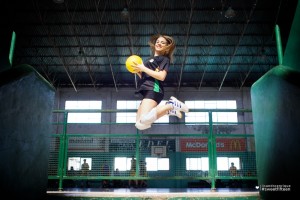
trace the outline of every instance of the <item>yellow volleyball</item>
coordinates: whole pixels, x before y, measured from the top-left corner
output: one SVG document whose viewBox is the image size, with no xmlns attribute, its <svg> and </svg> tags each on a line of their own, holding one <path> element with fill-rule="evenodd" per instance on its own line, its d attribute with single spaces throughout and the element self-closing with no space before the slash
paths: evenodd
<svg viewBox="0 0 300 200">
<path fill-rule="evenodd" d="M 141 58 L 142 57 L 140 57 L 136 55 L 130 55 L 132 56 L 128 57 L 125 64 L 128 71 L 132 73 L 137 73 L 132 66 L 135 66 L 134 62 L 138 64 L 142 64 L 143 62 Z"/>
</svg>

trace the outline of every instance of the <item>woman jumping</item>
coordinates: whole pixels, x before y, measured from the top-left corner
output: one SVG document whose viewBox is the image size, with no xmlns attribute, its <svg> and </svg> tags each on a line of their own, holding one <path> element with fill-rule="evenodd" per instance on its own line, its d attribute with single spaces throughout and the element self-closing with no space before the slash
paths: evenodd
<svg viewBox="0 0 300 200">
<path fill-rule="evenodd" d="M 181 111 L 187 113 L 189 110 L 187 106 L 183 103 L 175 98 L 176 97 L 171 96 L 168 102 L 164 105 L 158 105 L 163 100 L 164 96 L 164 89 L 162 83 L 165 80 L 170 64 L 173 60 L 173 55 L 175 48 L 175 42 L 173 38 L 169 36 L 165 35 L 155 35 L 150 38 L 149 44 L 152 52 L 152 57 L 141 64 L 134 63 L 136 66 L 132 66 L 137 73 L 140 78 L 138 85 L 140 86 L 138 91 L 143 97 L 140 105 L 137 111 L 136 124 L 135 123 L 136 128 L 140 130 L 144 130 L 150 128 L 152 123 L 153 123 L 162 116 L 167 115 L 177 116 L 179 118 L 183 117 Z"/>
</svg>

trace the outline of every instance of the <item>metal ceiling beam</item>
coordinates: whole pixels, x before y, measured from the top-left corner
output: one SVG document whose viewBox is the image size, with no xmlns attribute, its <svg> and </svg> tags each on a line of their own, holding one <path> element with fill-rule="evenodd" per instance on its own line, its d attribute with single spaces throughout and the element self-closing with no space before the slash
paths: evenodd
<svg viewBox="0 0 300 200">
<path fill-rule="evenodd" d="M 180 45 L 176 45 L 178 59 L 170 71 L 173 77 L 169 77 L 171 87 L 191 85 L 197 88 L 209 86 L 211 70 L 221 72 L 213 77 L 215 81 L 219 80 L 219 84 L 213 86 L 218 88 L 224 75 L 229 59 L 232 54 L 240 36 L 243 26 L 239 26 L 239 34 L 231 34 L 237 32 L 229 23 L 241 24 L 241 20 L 245 22 L 245 17 L 220 21 L 219 33 L 215 33 L 220 9 L 219 5 L 210 8 L 211 13 L 205 12 L 203 17 L 201 8 L 206 7 L 195 0 L 196 7 L 193 11 L 192 27 L 188 35 L 189 41 L 186 46 L 189 6 L 189 1 L 185 1 L 180 5 L 176 5 L 176 10 L 183 11 L 176 21 L 181 25 L 173 24 L 172 17 L 178 14 L 172 10 L 174 6 L 170 0 L 157 0 L 150 4 L 146 3 L 145 6 L 139 2 L 131 1 L 131 11 L 138 16 L 132 16 L 130 24 L 132 28 L 130 42 L 132 51 L 140 52 L 139 48 L 143 49 L 142 56 L 147 56 L 146 44 L 140 44 L 136 38 L 140 38 L 140 41 L 145 41 L 150 31 L 163 30 L 178 38 Z M 72 31 L 68 30 L 69 20 L 61 17 L 65 14 L 64 4 L 59 7 L 46 4 L 39 1 L 33 0 L 38 4 L 45 24 L 38 22 L 32 23 L 25 29 L 28 21 L 34 20 L 34 9 L 25 7 L 16 13 L 15 24 L 20 30 L 24 44 L 33 37 L 37 36 L 33 41 L 32 48 L 24 48 L 28 44 L 22 45 L 23 54 L 17 57 L 23 61 L 28 61 L 36 66 L 41 66 L 40 70 L 49 71 L 48 75 L 59 84 L 58 77 L 62 77 L 64 84 L 71 86 L 69 79 L 76 83 L 76 87 L 83 84 L 87 84 L 92 87 L 86 67 L 78 67 L 80 63 L 73 62 L 76 51 L 76 43 L 72 37 Z M 128 51 L 129 43 L 124 41 L 128 35 L 124 22 L 114 18 L 121 10 L 122 3 L 116 3 L 108 0 L 102 23 L 104 33 L 102 38 L 99 29 L 99 25 L 96 18 L 87 18 L 92 15 L 96 17 L 96 11 L 93 5 L 94 1 L 90 1 L 91 5 L 80 3 L 75 7 L 78 1 L 68 2 L 69 11 L 76 10 L 77 21 L 73 20 L 73 25 L 77 30 L 82 47 L 88 51 L 86 56 L 91 68 L 91 74 L 96 80 L 96 85 L 122 86 L 128 83 L 134 88 L 134 82 L 132 75 L 118 69 L 123 64 L 118 62 L 118 58 L 124 58 L 124 54 L 119 49 Z M 257 66 L 252 66 L 251 56 L 256 53 L 255 48 L 258 44 L 256 40 L 261 37 L 260 32 L 264 32 L 264 36 L 270 37 L 269 28 L 275 19 L 276 11 L 271 10 L 268 14 L 256 11 L 262 3 L 258 5 L 252 18 L 259 20 L 259 24 L 251 20 L 236 53 L 230 63 L 230 68 L 222 87 L 228 86 L 233 82 L 238 82 L 237 87 L 245 87 L 256 78 L 259 71 L 263 74 L 267 64 L 266 60 L 257 62 Z M 271 41 L 269 41 L 268 56 L 269 61 L 276 63 L 276 54 Z M 224 46 L 212 44 L 215 36 L 215 43 L 226 40 L 226 35 L 230 36 L 228 42 L 234 44 Z M 101 16 L 105 1 L 96 0 Z M 115 24 L 124 29 L 120 35 L 118 29 L 114 29 Z M 139 13 L 147 10 L 146 15 L 154 13 L 154 15 L 145 17 Z M 117 79 L 113 84 L 110 72 Z M 245 2 L 247 17 L 250 10 Z M 88 26 L 89 33 L 84 30 L 84 25 Z M 123 40 L 120 45 L 115 43 L 114 41 Z M 266 10 L 276 5 L 266 8 L 267 4 L 262 4 Z M 69 40 L 74 44 L 67 47 Z M 228 31 L 233 32 L 228 34 L 220 34 Z M 65 73 L 71 73 L 68 79 Z M 52 44 L 48 45 L 47 37 Z M 258 29 L 258 33 L 250 34 Z M 182 73 L 178 67 L 184 68 Z M 108 44 L 102 44 L 102 39 Z M 249 45 L 243 45 L 246 40 Z M 227 52 L 222 52 L 222 47 L 224 48 Z M 182 75 L 180 82 L 178 74 Z M 157 29 L 152 28 L 153 23 Z M 147 30 L 141 29 L 148 26 Z M 89 53 L 88 48 L 93 48 Z M 194 77 L 196 72 L 199 77 Z M 48 27 L 48 33 L 44 28 Z M 184 55 L 186 58 L 183 65 Z M 98 54 L 100 48 L 103 50 Z M 105 71 L 101 72 L 103 66 Z M 273 16 L 268 15 L 273 12 Z M 96 39 L 96 43 L 91 42 Z M 47 46 L 42 45 L 47 42 Z M 34 51 L 38 48 L 38 53 Z M 196 50 L 191 53 L 191 49 Z M 244 5 L 238 3 L 241 7 Z M 224 26 L 225 30 L 221 31 Z M 113 11 L 111 14 L 111 6 Z M 214 21 L 213 23 L 207 21 Z"/>
<path fill-rule="evenodd" d="M 54 87 L 55 83 L 54 76 L 52 81 L 51 76 L 51 72 L 50 72 L 48 67 L 46 63 L 44 61 L 42 57 L 41 60 L 44 65 L 42 65 L 42 72 L 43 70 L 45 77 L 46 75 L 47 80 L 50 81 L 50 82 Z"/>
<path fill-rule="evenodd" d="M 274 23 L 274 27 L 276 27 L 279 16 L 281 9 L 282 4 L 282 0 L 280 0 L 279 5 L 278 3 L 277 11 L 275 17 Z M 247 78 L 248 78 L 251 72 L 254 67 L 254 62 L 253 64 L 246 75 L 246 76 L 242 82 L 241 87 L 240 85 L 240 90 L 246 82 Z M 274 39 L 275 31 L 272 30 L 272 34 L 271 35 L 270 40 Z M 278 57 L 278 54 L 274 55 L 277 57 Z M 266 47 L 266 45 L 263 46 Z M 270 57 L 270 55 L 267 56 Z"/>
<path fill-rule="evenodd" d="M 178 83 L 178 92 L 180 89 L 182 79 L 183 71 L 186 62 L 187 56 L 188 44 L 190 36 L 189 36 L 192 24 L 193 11 L 194 7 L 194 2 L 195 4 L 194 0 L 190 0 L 191 7 L 189 15 L 188 25 L 187 27 L 186 38 L 184 46 L 184 48 L 183 61 L 181 65 L 181 69 Z"/>
<path fill-rule="evenodd" d="M 87 60 L 86 53 L 83 49 L 82 44 L 81 46 L 81 41 L 79 39 L 79 35 L 78 37 L 77 31 L 73 23 L 73 21 L 67 5 L 66 3 L 65 6 L 69 19 L 70 23 L 70 24 L 72 28 L 73 36 L 74 36 L 77 43 L 79 47 L 79 49 L 83 50 L 83 54 L 81 55 L 83 58 L 84 63 L 88 70 L 88 73 L 92 83 L 95 89 L 95 87 L 96 87 L 94 79 L 92 76 L 92 72 L 89 64 Z M 78 1 L 76 2 L 76 6 L 77 8 Z M 74 14 L 76 11 L 76 9 L 74 9 Z"/>
<path fill-rule="evenodd" d="M 129 45 L 129 49 L 131 56 L 134 52 L 133 47 L 133 34 L 132 25 L 131 18 L 131 14 L 129 10 L 130 10 L 130 5 L 131 1 L 126 0 L 126 5 L 128 10 L 128 14 L 127 19 L 128 24 L 126 24 L 126 25 L 128 32 L 127 39 L 128 37 Z"/>
<path fill-rule="evenodd" d="M 60 50 L 57 46 L 55 40 L 52 41 L 51 38 L 50 34 L 49 27 L 45 25 L 42 17 L 41 12 L 38 6 L 34 0 L 34 4 L 36 11 L 41 23 L 46 30 L 47 36 L 49 37 L 47 37 L 49 41 L 49 42 L 53 44 L 53 48 L 56 52 L 61 61 L 62 61 L 63 65 L 63 66 L 68 77 L 75 91 L 77 92 L 76 85 L 75 87 L 74 81 L 73 81 L 68 68 L 66 65 L 65 61 L 63 57 L 60 52 Z"/>
<path fill-rule="evenodd" d="M 107 5 L 107 1 L 106 1 L 103 12 L 102 13 L 101 17 L 100 18 L 100 13 L 98 7 L 99 3 L 100 5 L 100 0 L 98 0 L 98 3 L 96 3 L 96 0 L 94 0 L 97 14 L 97 18 L 100 26 L 101 31 L 101 35 L 102 41 L 103 42 L 105 46 L 105 50 L 108 60 L 112 77 L 115 89 L 116 89 L 116 92 L 118 92 L 118 88 L 117 86 L 115 77 L 112 65 L 111 58 L 109 53 L 107 44 L 105 38 L 104 39 L 105 34 L 105 30 L 103 30 L 102 25 L 102 19 L 105 14 L 106 7 Z M 107 29 L 107 24 L 106 27 Z"/>
<path fill-rule="evenodd" d="M 265 60 L 266 58 L 265 52 L 262 52 L 262 48 L 263 50 L 265 46 L 263 42 L 262 45 L 262 46 L 253 57 L 251 66 L 246 74 L 246 75 L 242 81 L 241 80 L 240 91 L 244 85 L 245 85 L 246 81 L 248 78 L 253 69 L 257 64 L 257 62 L 259 59 L 260 56 L 261 58 L 265 56 Z M 268 62 L 271 63 L 271 62 L 272 61 Z M 273 55 L 276 56 L 278 55 Z"/>
<path fill-rule="evenodd" d="M 240 86 L 240 91 L 244 85 L 246 82 L 246 81 L 250 74 L 255 65 L 255 63 L 252 63 L 251 67 L 250 68 L 242 82 Z"/>
<path fill-rule="evenodd" d="M 126 29 L 127 27 L 128 34 L 126 35 L 129 43 L 129 49 L 130 55 L 136 54 L 134 53 L 133 40 L 133 34 L 131 18 L 130 6 L 131 0 L 126 0 L 126 8 L 123 9 L 127 9 L 127 11 L 126 15 L 123 16 L 124 18 L 128 23 L 126 25 Z M 135 89 L 139 88 L 138 87 L 138 83 L 137 74 L 134 74 Z"/>
<path fill-rule="evenodd" d="M 231 65 L 231 63 L 235 55 L 240 44 L 245 32 L 250 21 L 252 17 L 252 16 L 257 4 L 257 0 L 256 0 L 250 12 L 249 17 L 246 17 L 246 24 L 244 26 L 238 41 L 237 45 L 236 45 L 233 53 L 230 57 L 229 61 L 227 65 L 227 68 L 224 75 L 221 83 L 219 87 L 219 91 L 220 91 L 223 85 L 227 75 L 230 69 Z"/>
<path fill-rule="evenodd" d="M 35 56 L 34 54 L 31 58 L 35 58 L 39 59 L 41 64 L 37 64 L 36 70 L 40 72 L 37 68 L 41 68 L 42 73 L 41 74 L 45 76 L 48 81 L 54 86 L 55 85 L 55 81 L 54 77 L 55 76 L 51 77 L 51 72 L 49 70 L 48 66 L 46 62 L 44 62 L 44 58 L 46 58 L 39 55 L 39 48 L 37 47 L 31 47 L 35 50 L 33 51 L 29 51 L 31 52 L 35 52 Z M 26 52 L 26 50 L 27 49 L 24 48 L 20 49 L 21 51 Z M 20 59 L 21 58 L 23 57 L 19 57 L 19 61 Z M 21 62 L 23 62 L 22 59 Z M 30 41 L 29 43 L 31 43 Z M 26 55 L 25 57 L 27 57 Z M 32 39 L 31 40 L 32 42 Z"/>
<path fill-rule="evenodd" d="M 215 39 L 216 33 L 218 32 L 219 24 L 218 24 L 215 32 L 213 38 L 211 45 L 209 47 L 209 51 L 206 56 L 206 61 L 205 63 L 203 72 L 199 83 L 198 89 L 199 91 L 201 87 L 203 82 L 204 78 L 207 68 L 209 60 L 209 58 L 211 55 L 211 50 L 213 46 Z"/>
<path fill-rule="evenodd" d="M 207 59 L 204 67 L 204 71 L 203 71 L 199 84 L 198 89 L 199 91 L 201 87 L 204 79 L 204 77 L 206 73 L 207 68 L 209 60 L 209 58 L 211 55 L 211 50 L 214 45 L 214 42 L 218 33 L 220 23 L 220 19 L 218 19 L 217 22 L 217 26 L 215 31 L 213 37 L 212 41 L 210 45 L 207 45 L 210 47 L 209 50 L 208 54 L 206 56 Z M 222 13 L 224 9 L 224 4 L 222 0 L 221 1 L 221 8 L 220 12 Z M 221 14 L 219 18 L 223 16 Z"/>
<path fill-rule="evenodd" d="M 156 1 L 155 5 L 159 5 L 159 7 L 155 10 L 154 11 L 154 15 L 157 21 L 157 25 L 156 25 L 153 23 L 152 25 L 154 29 L 158 33 L 162 34 L 165 31 L 163 31 L 166 25 L 166 24 L 165 22 L 162 26 L 162 21 L 165 13 L 166 5 L 167 0 L 164 0 L 161 4 L 161 1 L 160 0 L 156 0 Z M 163 5 L 161 9 L 160 6 L 160 5 Z"/>
</svg>

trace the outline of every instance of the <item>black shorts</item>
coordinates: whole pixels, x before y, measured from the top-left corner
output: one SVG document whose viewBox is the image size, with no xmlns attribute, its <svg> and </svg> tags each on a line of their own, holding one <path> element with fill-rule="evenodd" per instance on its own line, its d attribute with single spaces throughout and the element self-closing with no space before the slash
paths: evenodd
<svg viewBox="0 0 300 200">
<path fill-rule="evenodd" d="M 144 100 L 145 98 L 150 99 L 151 99 L 157 102 L 158 105 L 163 99 L 164 95 L 165 94 L 156 92 L 149 90 L 143 90 L 139 92 L 142 94 Z"/>
</svg>

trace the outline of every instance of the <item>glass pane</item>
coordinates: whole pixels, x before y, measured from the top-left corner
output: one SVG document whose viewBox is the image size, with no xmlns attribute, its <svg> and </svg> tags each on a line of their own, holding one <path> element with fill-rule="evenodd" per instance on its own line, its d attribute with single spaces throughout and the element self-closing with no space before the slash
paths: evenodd
<svg viewBox="0 0 300 200">
<path fill-rule="evenodd" d="M 115 157 L 114 162 L 114 169 L 115 171 L 118 167 L 119 171 L 125 171 L 127 170 L 126 165 L 127 158 L 125 157 Z"/>
<path fill-rule="evenodd" d="M 158 170 L 157 165 L 158 165 L 157 158 L 150 157 L 146 157 L 145 162 L 146 160 L 147 166 L 147 171 L 156 171 Z"/>
<path fill-rule="evenodd" d="M 135 123 L 136 121 L 136 113 L 130 112 L 131 113 L 127 113 L 121 112 L 123 113 L 117 113 L 117 122 L 120 123 Z"/>
<path fill-rule="evenodd" d="M 185 104 L 191 109 L 236 109 L 236 101 L 232 100 L 228 101 L 229 100 L 220 100 L 218 101 L 185 101 Z M 213 122 L 237 122 L 237 112 L 213 112 L 212 114 Z M 186 114 L 185 115 L 185 122 L 191 123 L 194 122 L 198 122 L 205 123 L 209 122 L 208 112 L 190 112 Z"/>
<path fill-rule="evenodd" d="M 132 158 L 126 158 L 126 170 L 130 170 L 131 168 L 131 162 Z"/>
<path fill-rule="evenodd" d="M 158 158 L 157 162 L 158 166 L 158 170 L 169 170 L 169 158 Z"/>
<path fill-rule="evenodd" d="M 234 157 L 232 158 L 228 158 L 228 169 L 230 167 L 232 162 L 234 163 L 234 166 L 236 166 L 237 170 L 240 170 L 240 159 L 238 157 Z"/>
<path fill-rule="evenodd" d="M 84 162 L 85 159 L 86 161 L 86 162 L 89 166 L 89 170 L 93 169 L 92 168 L 92 158 L 85 158 L 81 157 L 80 160 L 80 169 L 81 167 Z"/>
<path fill-rule="evenodd" d="M 102 101 L 66 101 L 65 104 L 65 109 L 101 109 L 102 105 Z"/>
<path fill-rule="evenodd" d="M 201 164 L 201 162 L 200 158 L 186 158 L 186 170 L 199 170 L 199 167 L 202 165 L 199 165 L 199 161 Z"/>
<path fill-rule="evenodd" d="M 72 169 L 70 168 L 73 167 L 73 170 L 80 170 L 81 168 L 80 161 L 80 157 L 69 157 L 68 160 L 68 170 Z"/>
<path fill-rule="evenodd" d="M 101 123 L 101 113 L 68 113 L 68 117 L 67 122 L 70 123 Z M 102 101 L 66 101 L 65 104 L 65 109 L 69 110 L 76 109 L 101 109 L 102 107 Z"/>
<path fill-rule="evenodd" d="M 204 103 L 206 109 L 216 109 L 217 105 L 216 107 L 216 101 L 205 101 L 205 105 Z"/>
<path fill-rule="evenodd" d="M 236 103 L 236 101 L 227 101 L 227 108 L 236 109 L 237 108 Z"/>
<path fill-rule="evenodd" d="M 205 157 L 201 158 L 202 163 L 201 161 L 202 166 L 203 167 L 201 167 L 203 171 L 208 171 L 209 169 L 209 162 L 208 157 Z"/>
<path fill-rule="evenodd" d="M 70 123 L 101 123 L 101 113 L 69 113 L 67 122 Z"/>
<path fill-rule="evenodd" d="M 218 157 L 217 160 L 217 170 L 227 170 L 229 169 L 228 164 L 228 158 L 226 157 Z"/>
<path fill-rule="evenodd" d="M 185 116 L 185 121 L 188 122 L 207 122 L 209 121 L 208 114 L 207 112 L 188 112 L 190 113 L 186 113 Z"/>
</svg>

